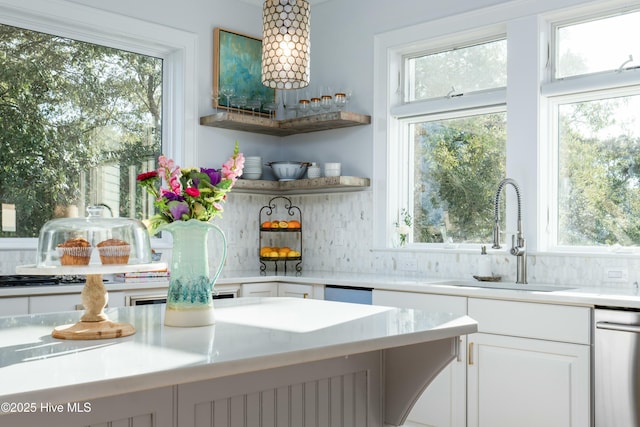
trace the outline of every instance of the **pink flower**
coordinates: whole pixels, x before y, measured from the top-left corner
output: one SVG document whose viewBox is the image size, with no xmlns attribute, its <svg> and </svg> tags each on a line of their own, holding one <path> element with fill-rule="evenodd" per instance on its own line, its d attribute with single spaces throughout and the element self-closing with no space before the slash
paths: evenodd
<svg viewBox="0 0 640 427">
<path fill-rule="evenodd" d="M 198 197 L 200 196 L 200 192 L 199 189 L 193 187 L 189 187 L 185 189 L 185 192 L 190 196 L 194 197 Z"/>
<path fill-rule="evenodd" d="M 241 176 L 243 171 L 244 165 L 244 158 L 243 153 L 239 153 L 236 145 L 236 149 L 233 156 L 222 165 L 221 171 L 224 178 L 232 180 L 232 185 L 236 183 L 237 178 Z"/>
</svg>

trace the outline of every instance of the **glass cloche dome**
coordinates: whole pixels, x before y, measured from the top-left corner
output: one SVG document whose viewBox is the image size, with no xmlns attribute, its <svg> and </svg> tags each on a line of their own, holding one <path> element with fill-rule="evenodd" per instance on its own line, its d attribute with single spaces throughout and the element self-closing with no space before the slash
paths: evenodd
<svg viewBox="0 0 640 427">
<path fill-rule="evenodd" d="M 39 236 L 36 267 L 76 266 L 99 265 L 125 265 L 146 264 L 151 262 L 151 251 L 149 235 L 145 226 L 141 221 L 128 218 L 115 218 L 108 216 L 108 211 L 103 206 L 91 206 L 87 208 L 88 216 L 84 218 L 62 218 L 50 220 L 41 228 Z"/>
</svg>

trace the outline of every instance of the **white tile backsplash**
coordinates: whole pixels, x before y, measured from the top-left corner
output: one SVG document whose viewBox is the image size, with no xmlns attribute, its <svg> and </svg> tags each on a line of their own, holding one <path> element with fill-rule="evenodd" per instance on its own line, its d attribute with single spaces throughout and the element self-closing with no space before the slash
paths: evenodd
<svg viewBox="0 0 640 427">
<path fill-rule="evenodd" d="M 480 254 L 451 250 L 436 251 L 372 250 L 372 215 L 374 211 L 372 194 L 369 190 L 357 192 L 286 196 L 302 211 L 303 271 L 318 271 L 393 274 L 432 278 L 469 278 L 476 273 Z M 528 254 L 528 277 L 530 283 L 548 283 L 561 285 L 584 286 L 601 285 L 615 287 L 629 286 L 640 277 L 640 257 L 627 255 L 615 256 L 540 254 Z M 215 220 L 225 233 L 228 241 L 228 250 L 225 270 L 259 270 L 260 265 L 258 257 L 260 210 L 273 196 L 231 193 L 222 218 Z M 24 250 L 16 251 L 5 250 L 0 252 L 0 274 L 14 274 L 16 265 L 31 264 L 35 263 L 35 251 Z M 506 282 L 515 280 L 515 257 L 505 254 L 490 254 L 493 274 L 501 275 Z M 219 258 L 219 246 L 215 239 L 210 238 L 209 251 L 212 273 Z M 607 269 L 626 272 L 626 281 L 618 281 L 606 277 L 605 273 Z M 263 244 L 277 245 L 276 236 L 266 235 Z M 170 259 L 170 250 L 163 249 L 163 262 Z M 294 264 L 290 263 L 287 270 L 292 271 Z M 411 264 L 415 269 L 402 269 Z M 273 263 L 267 263 L 270 271 Z"/>
</svg>

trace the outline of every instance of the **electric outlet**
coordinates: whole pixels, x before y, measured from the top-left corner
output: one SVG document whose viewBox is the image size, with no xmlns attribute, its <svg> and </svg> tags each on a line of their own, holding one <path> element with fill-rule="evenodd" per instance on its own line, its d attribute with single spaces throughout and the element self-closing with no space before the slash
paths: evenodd
<svg viewBox="0 0 640 427">
<path fill-rule="evenodd" d="M 417 259 L 414 257 L 400 257 L 398 264 L 399 264 L 399 269 L 403 271 L 417 271 L 418 266 L 417 265 Z"/>
<path fill-rule="evenodd" d="M 343 228 L 335 228 L 334 231 L 334 240 L 333 244 L 337 246 L 344 246 L 345 244 L 345 229 Z"/>
<path fill-rule="evenodd" d="M 605 270 L 604 281 L 611 283 L 624 283 L 628 282 L 628 269 L 624 268 L 606 268 Z"/>
</svg>

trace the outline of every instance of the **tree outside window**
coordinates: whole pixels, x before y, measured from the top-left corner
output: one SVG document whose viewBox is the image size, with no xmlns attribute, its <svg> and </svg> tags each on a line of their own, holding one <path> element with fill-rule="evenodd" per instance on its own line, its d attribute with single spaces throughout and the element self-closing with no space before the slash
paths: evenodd
<svg viewBox="0 0 640 427">
<path fill-rule="evenodd" d="M 135 175 L 140 171 L 154 167 L 153 160 L 161 152 L 162 107 L 162 59 L 0 24 L 0 203 L 15 206 L 17 222 L 15 231 L 0 230 L 1 237 L 37 237 L 42 224 L 56 215 L 84 215 L 84 207 L 90 204 L 106 204 L 114 216 L 145 217 L 144 196 L 135 189 Z"/>
</svg>

